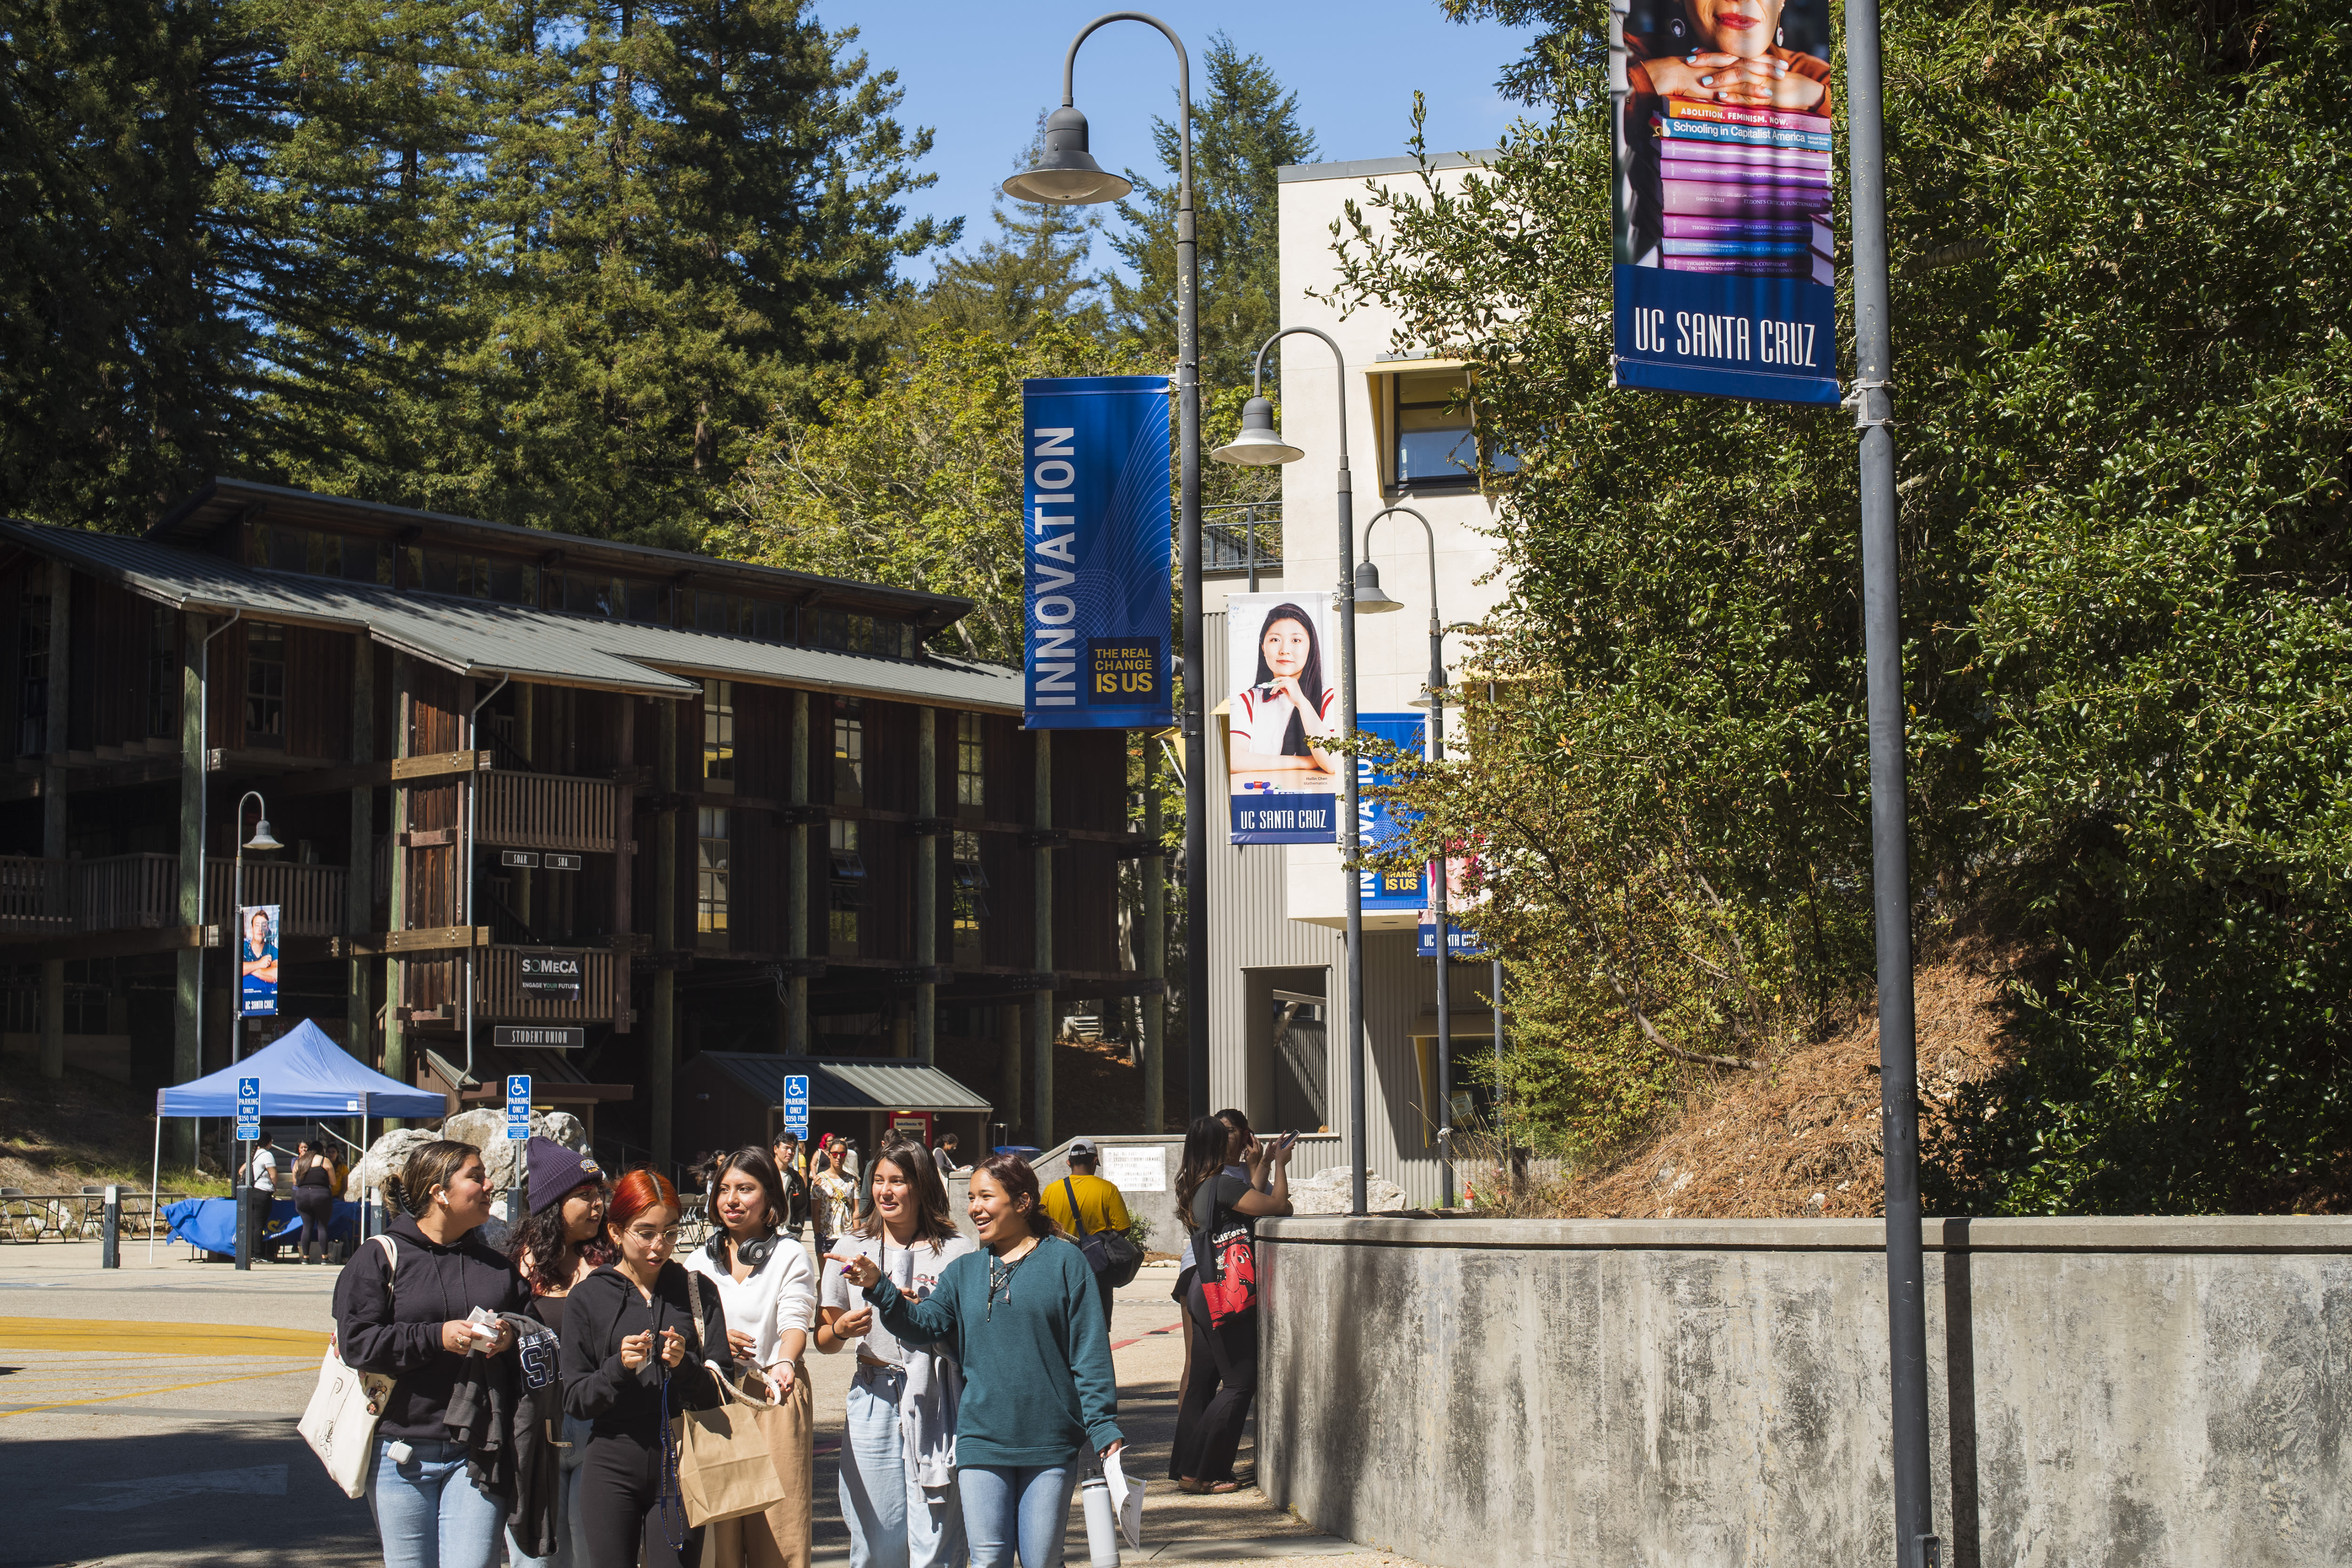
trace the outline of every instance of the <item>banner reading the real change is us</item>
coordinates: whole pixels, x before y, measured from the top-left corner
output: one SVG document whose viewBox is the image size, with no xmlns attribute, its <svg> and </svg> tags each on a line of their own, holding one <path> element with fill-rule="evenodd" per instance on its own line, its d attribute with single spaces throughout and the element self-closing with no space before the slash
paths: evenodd
<svg viewBox="0 0 2352 1568">
<path fill-rule="evenodd" d="M 1614 158 L 1614 383 L 1620 386 L 1810 405 L 1836 405 L 1841 395 L 1837 372 L 1832 151 L 1832 89 L 1828 0 L 1613 0 L 1611 28 Z"/>
<path fill-rule="evenodd" d="M 1166 376 L 1028 379 L 1024 397 L 1025 725 L 1034 729 L 1158 729 L 1172 724 L 1170 669 L 1171 443 Z"/>
</svg>

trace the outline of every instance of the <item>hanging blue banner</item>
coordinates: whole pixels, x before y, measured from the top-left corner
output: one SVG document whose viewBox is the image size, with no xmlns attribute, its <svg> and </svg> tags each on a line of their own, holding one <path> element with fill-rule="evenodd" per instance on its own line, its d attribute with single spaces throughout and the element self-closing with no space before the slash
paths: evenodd
<svg viewBox="0 0 2352 1568">
<path fill-rule="evenodd" d="M 1835 316 L 1836 250 L 1832 222 L 1832 99 L 1828 0 L 1790 0 L 1769 8 L 1686 5 L 1685 0 L 1612 0 L 1611 35 L 1615 188 L 1613 381 L 1619 386 L 1807 405 L 1840 403 Z"/>
<path fill-rule="evenodd" d="M 1402 847 L 1405 828 L 1412 815 L 1390 799 L 1370 799 L 1370 791 L 1394 784 L 1394 771 L 1368 756 L 1357 756 L 1359 836 L 1366 857 Z M 1425 902 L 1423 874 L 1418 867 L 1376 868 L 1367 866 L 1358 872 L 1363 910 L 1369 912 L 1408 912 L 1421 910 Z M 1416 755 L 1425 752 L 1426 718 L 1418 712 L 1359 714 L 1360 732 Z"/>
<path fill-rule="evenodd" d="M 1034 729 L 1160 729 L 1173 724 L 1171 671 L 1171 455 L 1168 377 L 1126 376 L 1027 380 L 1024 403 L 1025 726 Z"/>
</svg>

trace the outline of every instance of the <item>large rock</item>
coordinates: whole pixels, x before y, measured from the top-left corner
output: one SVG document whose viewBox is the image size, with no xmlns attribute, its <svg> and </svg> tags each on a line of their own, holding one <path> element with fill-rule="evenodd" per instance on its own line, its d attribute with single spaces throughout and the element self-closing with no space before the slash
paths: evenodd
<svg viewBox="0 0 2352 1568">
<path fill-rule="evenodd" d="M 1333 1166 L 1305 1179 L 1294 1178 L 1287 1187 L 1295 1215 L 1347 1215 L 1352 1207 L 1352 1169 L 1347 1166 Z M 1367 1213 L 1395 1212 L 1406 1207 L 1404 1193 L 1395 1184 L 1374 1173 L 1367 1173 Z"/>
<path fill-rule="evenodd" d="M 400 1173 L 411 1155 L 420 1147 L 444 1138 L 471 1143 L 483 1151 L 486 1169 L 494 1191 L 502 1194 L 521 1184 L 522 1142 L 507 1140 L 502 1106 L 464 1112 L 446 1120 L 439 1131 L 410 1128 L 389 1131 L 377 1139 L 351 1174 L 345 1196 L 360 1202 L 367 1192 L 381 1185 L 385 1175 Z M 532 1112 L 530 1132 L 578 1151 L 587 1147 L 585 1128 L 578 1118 L 568 1112 Z"/>
</svg>

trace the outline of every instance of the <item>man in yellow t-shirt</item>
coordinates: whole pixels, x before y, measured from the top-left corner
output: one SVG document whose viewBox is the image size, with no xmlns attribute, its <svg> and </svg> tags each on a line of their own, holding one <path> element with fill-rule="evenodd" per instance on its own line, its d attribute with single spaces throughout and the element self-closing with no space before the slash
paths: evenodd
<svg viewBox="0 0 2352 1568">
<path fill-rule="evenodd" d="M 1079 1235 L 1078 1220 L 1083 1220 L 1087 1235 L 1128 1231 L 1132 1222 L 1118 1186 L 1097 1174 L 1098 1150 L 1092 1139 L 1074 1139 L 1068 1148 L 1069 1176 L 1045 1184 L 1041 1196 L 1041 1207 L 1073 1240 Z M 1112 1288 L 1108 1276 L 1097 1272 L 1096 1278 L 1108 1328 L 1112 1309 Z M 1075 1215 L 1071 1199 L 1076 1196 Z"/>
</svg>

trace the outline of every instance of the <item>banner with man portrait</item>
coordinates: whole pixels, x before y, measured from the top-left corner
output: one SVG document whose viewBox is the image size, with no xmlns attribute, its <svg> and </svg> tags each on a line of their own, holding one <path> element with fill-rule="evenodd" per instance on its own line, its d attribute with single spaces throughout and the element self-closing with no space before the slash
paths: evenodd
<svg viewBox="0 0 2352 1568">
<path fill-rule="evenodd" d="M 1338 662 L 1329 593 L 1233 595 L 1227 601 L 1228 671 L 1234 689 L 1224 702 L 1232 843 L 1334 843 L 1344 754 L 1330 746 L 1341 734 Z"/>
<path fill-rule="evenodd" d="M 243 907 L 238 910 L 237 944 L 239 965 L 239 1016 L 248 1017 L 275 1016 L 278 1011 L 279 976 L 279 905 Z"/>
<path fill-rule="evenodd" d="M 1612 0 L 1611 37 L 1614 183 L 1614 384 L 1772 402 L 1833 405 L 1840 401 L 1835 321 L 1836 254 L 1832 217 L 1832 79 L 1829 0 Z"/>
</svg>

